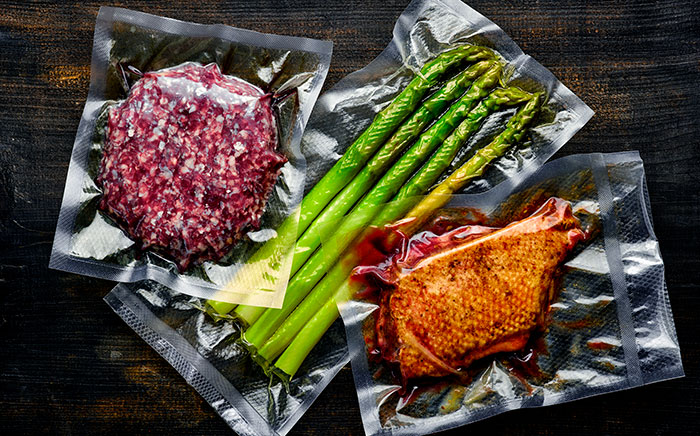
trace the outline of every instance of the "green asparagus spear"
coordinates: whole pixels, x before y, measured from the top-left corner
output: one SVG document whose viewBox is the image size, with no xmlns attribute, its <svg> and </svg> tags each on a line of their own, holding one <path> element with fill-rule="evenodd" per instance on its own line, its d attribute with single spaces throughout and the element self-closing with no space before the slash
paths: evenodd
<svg viewBox="0 0 700 436">
<path fill-rule="evenodd" d="M 308 259 L 328 232 L 333 223 L 337 223 L 388 168 L 393 162 L 404 150 L 432 121 L 440 116 L 453 100 L 457 99 L 469 88 L 473 81 L 481 75 L 492 65 L 492 61 L 482 61 L 475 64 L 450 80 L 439 90 L 426 100 L 412 116 L 404 122 L 401 126 L 373 157 L 362 170 L 332 201 L 312 223 L 298 240 L 296 245 L 291 274 L 295 273 Z"/>
<path fill-rule="evenodd" d="M 429 189 L 443 172 L 447 169 L 464 142 L 480 127 L 482 121 L 489 115 L 506 106 L 512 106 L 521 104 L 532 99 L 533 95 L 517 87 L 509 87 L 495 90 L 473 110 L 430 160 L 407 184 L 403 186 L 391 203 L 387 204 L 372 224 L 380 226 L 404 216 L 408 211 L 418 200 L 415 196 L 421 195 Z"/>
<path fill-rule="evenodd" d="M 355 178 L 337 195 L 301 236 L 296 244 L 290 276 L 293 276 L 308 259 L 320 244 L 321 239 L 331 230 L 330 226 L 341 218 L 358 201 L 404 150 L 432 121 L 443 113 L 450 103 L 461 96 L 470 86 L 472 82 L 492 66 L 494 61 L 488 60 L 478 62 L 451 79 L 422 104 L 399 128 L 371 159 Z M 234 317 L 247 325 L 254 323 L 266 309 L 262 307 L 240 305 L 235 309 Z"/>
<path fill-rule="evenodd" d="M 342 157 L 302 200 L 297 238 L 328 203 L 360 170 L 363 165 L 383 142 L 388 138 L 404 119 L 414 111 L 425 94 L 443 77 L 445 73 L 462 64 L 479 60 L 493 58 L 495 54 L 490 50 L 480 46 L 465 45 L 443 53 L 424 65 L 420 71 L 390 105 L 379 113 L 368 128 L 353 142 Z"/>
<path fill-rule="evenodd" d="M 413 229 L 420 227 L 433 212 L 446 204 L 451 194 L 463 188 L 468 182 L 482 174 L 487 166 L 494 160 L 503 155 L 509 147 L 520 141 L 524 135 L 528 126 L 541 106 L 541 94 L 535 94 L 531 100 L 520 109 L 508 123 L 505 130 L 488 145 L 481 149 L 465 164 L 438 186 L 406 215 L 406 219 L 412 219 Z M 327 277 L 339 278 L 335 294 L 305 324 L 274 364 L 273 372 L 287 379 L 292 377 L 299 368 L 302 362 L 338 316 L 337 304 L 346 301 L 359 290 L 360 285 L 348 279 L 347 275 L 343 276 L 332 272 Z M 350 251 L 339 264 L 354 264 L 358 262 L 357 253 Z"/>
<path fill-rule="evenodd" d="M 405 118 L 413 112 L 423 97 L 447 72 L 465 63 L 485 59 L 492 59 L 496 56 L 492 51 L 484 47 L 465 45 L 445 52 L 428 62 L 397 97 L 389 105 L 376 116 L 370 125 L 349 147 L 341 158 L 302 200 L 298 222 L 290 217 L 277 228 L 278 235 L 287 235 L 296 231 L 295 241 L 300 236 L 334 196 L 359 172 L 364 164 Z M 265 244 L 251 257 L 247 264 L 255 265 L 253 272 L 248 268 L 243 268 L 240 274 L 260 274 L 258 270 L 261 264 L 273 265 L 279 263 L 281 258 L 288 254 L 287 245 L 280 242 L 288 238 L 278 236 Z M 227 314 L 237 305 L 209 299 L 208 304 L 216 313 Z"/>
<path fill-rule="evenodd" d="M 444 114 L 434 125 L 421 135 L 417 142 L 400 158 L 351 212 L 336 231 L 338 244 L 329 244 L 327 248 L 318 249 L 290 281 L 286 293 L 283 309 L 267 309 L 260 318 L 244 332 L 243 338 L 251 348 L 257 349 L 269 338 L 326 272 L 333 266 L 343 250 L 372 219 L 377 210 L 377 206 L 389 201 L 416 169 L 452 131 L 466 116 L 479 100 L 486 96 L 499 81 L 502 68 L 499 63 L 489 69 L 485 74 L 477 79 L 467 93 Z"/>
<path fill-rule="evenodd" d="M 533 95 L 515 87 L 495 90 L 469 113 L 466 118 L 452 133 L 422 168 L 405 184 L 394 198 L 372 221 L 372 225 L 380 226 L 403 217 L 409 209 L 419 201 L 418 195 L 424 194 L 449 165 L 460 148 L 474 132 L 478 130 L 482 122 L 487 116 L 505 105 L 516 105 L 532 99 Z M 310 319 L 332 296 L 344 279 L 348 277 L 355 264 L 346 260 L 338 263 L 332 269 L 315 287 L 258 351 L 261 357 L 268 360 L 274 359 L 286 348 L 296 335 Z M 340 233 L 338 238 L 346 239 L 348 235 Z M 338 244 L 335 240 L 331 238 L 331 244 Z"/>
<path fill-rule="evenodd" d="M 512 145 L 521 141 L 526 132 L 527 127 L 535 117 L 542 103 L 542 93 L 536 93 L 530 101 L 521 108 L 508 122 L 505 130 L 500 134 L 487 146 L 477 151 L 471 159 L 453 173 L 410 211 L 408 216 L 417 217 L 410 225 L 410 229 L 416 229 L 423 224 L 422 219 L 426 219 L 434 211 L 447 203 L 453 193 L 461 189 L 471 180 L 482 175 L 485 169 L 491 161 L 503 155 Z"/>
<path fill-rule="evenodd" d="M 348 280 L 344 280 L 333 298 L 330 298 L 322 307 L 309 321 L 295 337 L 286 349 L 277 360 L 272 367 L 272 373 L 287 381 L 291 379 L 311 351 L 338 317 L 338 304 L 347 301 L 359 290 L 357 284 Z"/>
</svg>

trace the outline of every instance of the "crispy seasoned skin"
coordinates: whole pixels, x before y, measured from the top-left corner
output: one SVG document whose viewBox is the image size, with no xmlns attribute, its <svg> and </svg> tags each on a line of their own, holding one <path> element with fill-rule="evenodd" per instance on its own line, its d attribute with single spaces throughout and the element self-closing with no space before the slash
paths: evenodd
<svg viewBox="0 0 700 436">
<path fill-rule="evenodd" d="M 567 202 L 552 197 L 534 215 L 498 230 L 488 230 L 482 235 L 437 253 L 425 256 L 408 270 L 397 265 L 395 287 L 382 295 L 377 323 L 377 340 L 384 359 L 398 363 L 403 379 L 444 376 L 466 367 L 476 360 L 498 352 L 514 351 L 524 347 L 532 331 L 542 324 L 552 295 L 555 272 L 570 250 L 584 235 Z"/>
</svg>

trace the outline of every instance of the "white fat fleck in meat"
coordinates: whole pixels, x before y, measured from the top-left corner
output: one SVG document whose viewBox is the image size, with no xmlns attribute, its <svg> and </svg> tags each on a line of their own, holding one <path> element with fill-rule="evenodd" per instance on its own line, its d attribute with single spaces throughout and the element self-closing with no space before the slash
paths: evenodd
<svg viewBox="0 0 700 436">
<path fill-rule="evenodd" d="M 233 144 L 234 150 L 240 153 L 242 153 L 244 150 L 245 152 L 245 147 L 242 142 L 238 141 L 237 141 Z"/>
</svg>

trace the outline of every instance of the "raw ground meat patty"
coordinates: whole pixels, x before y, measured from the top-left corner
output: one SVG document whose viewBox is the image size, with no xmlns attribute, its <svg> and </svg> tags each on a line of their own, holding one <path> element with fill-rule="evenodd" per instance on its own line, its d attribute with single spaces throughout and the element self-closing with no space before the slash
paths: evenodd
<svg viewBox="0 0 700 436">
<path fill-rule="evenodd" d="M 192 62 L 175 67 L 148 73 L 133 85 L 126 100 L 109 111 L 107 137 L 97 181 L 103 190 L 100 208 L 116 219 L 134 240 L 140 241 L 142 250 L 151 247 L 174 258 L 182 271 L 192 262 L 220 259 L 243 234 L 246 229 L 257 228 L 268 198 L 286 158 L 276 152 L 277 135 L 270 97 L 254 86 L 240 79 L 222 75 L 216 63 L 204 66 Z"/>
</svg>

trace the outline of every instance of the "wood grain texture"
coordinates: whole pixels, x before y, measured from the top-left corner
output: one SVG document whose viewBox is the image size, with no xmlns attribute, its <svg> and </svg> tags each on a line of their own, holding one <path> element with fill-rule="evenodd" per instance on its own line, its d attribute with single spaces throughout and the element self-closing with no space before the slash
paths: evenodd
<svg viewBox="0 0 700 436">
<path fill-rule="evenodd" d="M 99 2 L 31 2 L 2 0 L 0 6 L 0 434 L 198 434 L 217 435 L 232 434 L 229 428 L 182 378 L 118 318 L 101 300 L 114 283 L 48 270 L 47 265 L 74 136 L 88 89 L 93 27 Z M 448 434 L 569 435 L 600 434 L 695 434 L 700 426 L 700 341 L 695 333 L 700 305 L 700 140 L 700 9 L 694 0 L 630 2 L 547 0 L 522 2 L 473 0 L 470 4 L 502 27 L 523 49 L 547 67 L 597 112 L 593 119 L 557 156 L 583 152 L 640 150 L 646 169 L 656 231 L 666 265 L 666 276 L 686 370 L 686 378 L 547 408 L 509 412 Z M 394 23 L 407 1 L 360 2 L 356 1 L 142 1 L 113 2 L 119 6 L 200 23 L 224 23 L 254 30 L 334 40 L 334 58 L 325 88 L 372 60 L 389 42 Z M 292 434 L 363 434 L 350 368 L 344 368 L 294 429 Z"/>
</svg>

